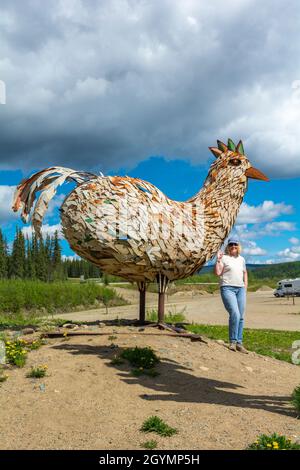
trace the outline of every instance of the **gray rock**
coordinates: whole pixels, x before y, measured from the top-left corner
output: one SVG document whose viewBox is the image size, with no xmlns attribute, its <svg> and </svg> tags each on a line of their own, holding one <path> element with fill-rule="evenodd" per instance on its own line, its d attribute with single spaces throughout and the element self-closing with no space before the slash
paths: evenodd
<svg viewBox="0 0 300 470">
<path fill-rule="evenodd" d="M 22 330 L 22 334 L 26 335 L 27 334 L 32 334 L 36 331 L 32 328 L 25 328 Z"/>
<path fill-rule="evenodd" d="M 75 326 L 79 326 L 71 323 L 67 323 L 63 325 L 63 328 L 67 328 L 71 329 L 75 327 Z"/>
<path fill-rule="evenodd" d="M 11 338 L 17 335 L 20 335 L 20 333 L 21 332 L 12 330 L 10 331 L 6 331 L 6 335 Z"/>
</svg>

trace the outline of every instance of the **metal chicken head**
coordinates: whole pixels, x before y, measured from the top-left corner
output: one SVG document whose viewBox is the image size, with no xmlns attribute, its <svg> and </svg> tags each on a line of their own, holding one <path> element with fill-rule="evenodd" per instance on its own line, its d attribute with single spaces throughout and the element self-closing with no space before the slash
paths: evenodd
<svg viewBox="0 0 300 470">
<path fill-rule="evenodd" d="M 245 155 L 243 144 L 241 140 L 239 142 L 236 146 L 231 139 L 228 139 L 228 143 L 227 145 L 217 139 L 218 147 L 208 147 L 217 159 L 217 163 L 214 167 L 216 171 L 226 168 L 226 172 L 231 167 L 234 173 L 240 176 L 240 175 L 244 174 L 248 178 L 257 179 L 267 181 L 270 179 L 259 170 L 253 167 L 250 163 L 248 159 Z"/>
</svg>

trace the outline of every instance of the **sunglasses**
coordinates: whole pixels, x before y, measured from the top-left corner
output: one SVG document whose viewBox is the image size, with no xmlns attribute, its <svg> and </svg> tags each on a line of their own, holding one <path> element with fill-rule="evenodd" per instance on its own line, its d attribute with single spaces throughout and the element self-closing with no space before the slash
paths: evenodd
<svg viewBox="0 0 300 470">
<path fill-rule="evenodd" d="M 236 243 L 231 243 L 227 246 L 231 247 L 233 246 L 236 247 L 239 245 Z"/>
</svg>

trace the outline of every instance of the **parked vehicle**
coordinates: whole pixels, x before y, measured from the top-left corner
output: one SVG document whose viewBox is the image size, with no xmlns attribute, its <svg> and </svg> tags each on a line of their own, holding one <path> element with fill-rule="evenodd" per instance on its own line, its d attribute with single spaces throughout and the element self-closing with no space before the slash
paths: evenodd
<svg viewBox="0 0 300 470">
<path fill-rule="evenodd" d="M 278 282 L 276 290 L 275 289 L 274 294 L 276 297 L 295 296 L 300 296 L 300 278 L 295 278 L 297 279 L 285 279 Z"/>
</svg>

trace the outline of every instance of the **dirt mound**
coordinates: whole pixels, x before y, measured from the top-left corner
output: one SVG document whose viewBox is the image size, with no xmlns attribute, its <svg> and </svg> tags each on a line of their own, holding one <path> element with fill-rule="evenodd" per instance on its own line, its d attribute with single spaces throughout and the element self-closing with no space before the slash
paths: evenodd
<svg viewBox="0 0 300 470">
<path fill-rule="evenodd" d="M 274 289 L 267 285 L 265 285 L 261 286 L 261 287 L 256 290 L 258 291 L 274 291 Z"/>
<path fill-rule="evenodd" d="M 205 291 L 195 290 L 191 290 L 189 291 L 178 291 L 172 294 L 170 294 L 174 297 L 192 297 L 204 295 L 204 293 L 208 293 Z"/>
<path fill-rule="evenodd" d="M 169 295 L 172 295 L 172 297 L 193 297 L 205 295 L 209 295 L 210 293 L 205 290 L 201 289 L 196 289 L 192 290 L 184 290 L 175 292 Z"/>
<path fill-rule="evenodd" d="M 0 417 L 1 449 L 140 449 L 141 444 L 151 439 L 157 440 L 157 449 L 242 449 L 255 440 L 258 434 L 275 432 L 285 434 L 295 440 L 300 439 L 299 423 L 289 401 L 293 389 L 300 384 L 300 367 L 252 353 L 247 355 L 227 350 L 226 345 L 210 340 L 206 343 L 192 341 L 152 328 L 140 329 L 128 326 L 112 327 L 105 326 L 100 330 L 103 335 L 50 339 L 46 345 L 29 353 L 27 363 L 23 369 L 7 369 L 8 379 L 0 385 Z M 151 346 L 160 358 L 160 363 L 155 367 L 159 374 L 155 377 L 144 375 L 134 376 L 127 362 L 111 364 L 111 360 L 125 348 Z M 141 424 L 152 415 L 157 415 L 166 421 L 169 425 L 178 429 L 178 433 L 168 438 L 140 432 Z M 30 367 L 47 363 L 47 376 L 40 379 L 30 379 L 25 377 Z"/>
</svg>

